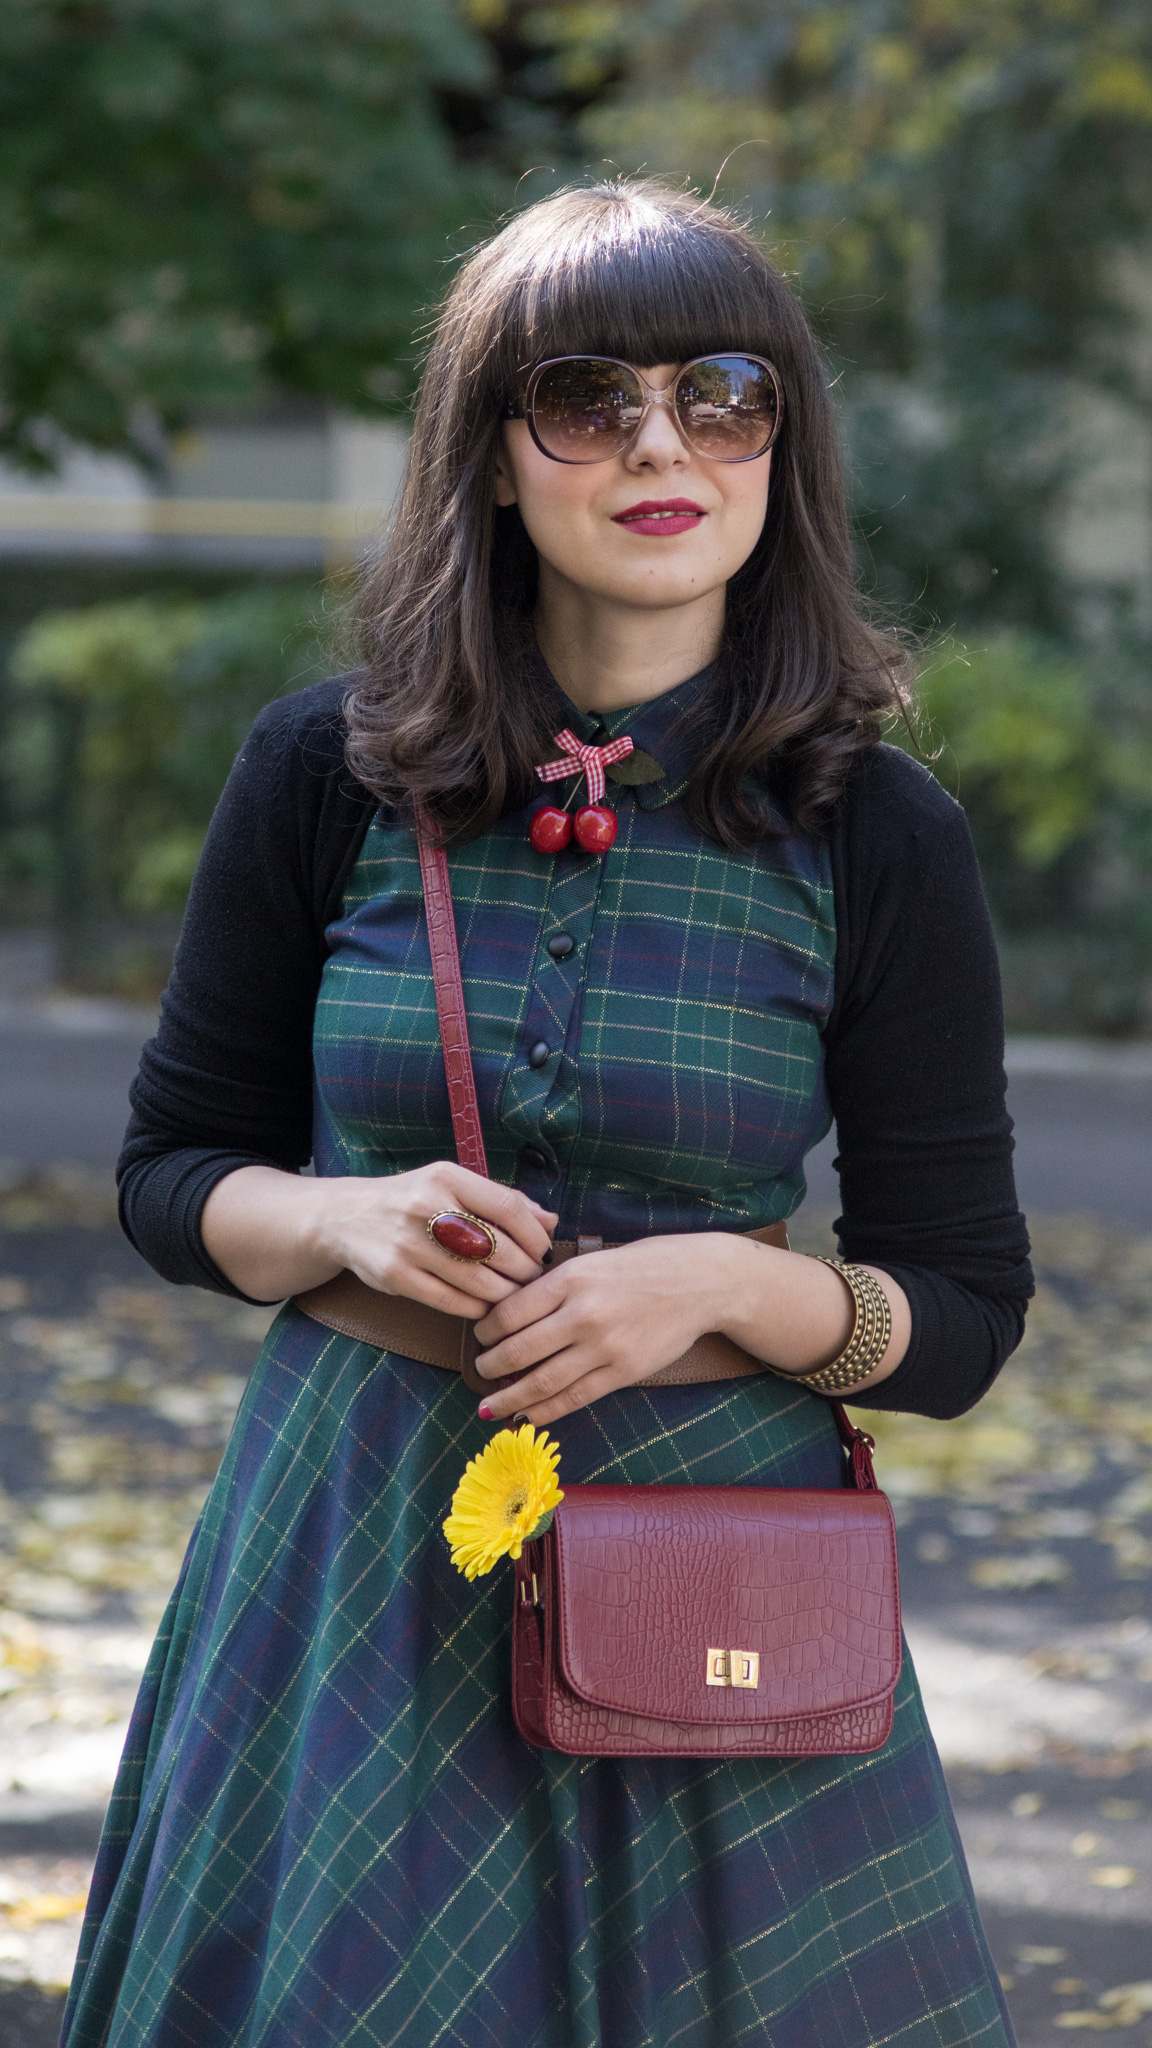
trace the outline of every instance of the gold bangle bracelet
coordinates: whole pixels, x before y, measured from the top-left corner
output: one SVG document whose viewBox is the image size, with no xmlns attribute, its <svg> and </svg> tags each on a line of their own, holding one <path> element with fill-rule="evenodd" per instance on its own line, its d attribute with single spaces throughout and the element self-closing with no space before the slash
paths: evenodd
<svg viewBox="0 0 1152 2048">
<path fill-rule="evenodd" d="M 823 1394 L 840 1393 L 857 1386 L 871 1376 L 889 1347 L 892 1331 L 891 1308 L 886 1294 L 874 1277 L 863 1268 L 821 1255 L 816 1259 L 838 1273 L 850 1290 L 856 1309 L 855 1325 L 847 1345 L 830 1364 L 811 1373 L 792 1375 L 811 1390 Z"/>
</svg>

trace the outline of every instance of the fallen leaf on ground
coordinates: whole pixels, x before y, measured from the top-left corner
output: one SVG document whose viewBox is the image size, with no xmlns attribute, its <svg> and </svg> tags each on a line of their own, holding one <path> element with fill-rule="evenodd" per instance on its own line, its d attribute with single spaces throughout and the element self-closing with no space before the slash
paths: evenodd
<svg viewBox="0 0 1152 2048">
<path fill-rule="evenodd" d="M 1019 1818 L 1033 1817 L 1041 1812 L 1044 1804 L 1042 1797 L 1035 1792 L 1026 1792 L 1016 1796 L 1011 1802 L 1009 1809 L 1013 1816 Z"/>
<path fill-rule="evenodd" d="M 1051 1553 L 1031 1553 L 1018 1556 L 999 1555 L 980 1559 L 969 1567 L 969 1576 L 974 1583 L 986 1589 L 1005 1590 L 1025 1590 L 1041 1585 L 1062 1583 L 1069 1575 L 1070 1567 L 1065 1560 Z"/>
<path fill-rule="evenodd" d="M 87 1891 L 70 1894 L 46 1893 L 26 1898 L 7 1908 L 9 1925 L 18 1931 L 27 1931 L 41 1924 L 60 1921 L 82 1914 L 87 1902 Z"/>
<path fill-rule="evenodd" d="M 1101 2007 L 1107 2009 L 1115 2007 L 1135 2007 L 1140 2015 L 1152 2011 L 1152 1981 L 1144 1981 L 1113 1988 L 1104 1994 L 1099 2001 Z"/>
</svg>

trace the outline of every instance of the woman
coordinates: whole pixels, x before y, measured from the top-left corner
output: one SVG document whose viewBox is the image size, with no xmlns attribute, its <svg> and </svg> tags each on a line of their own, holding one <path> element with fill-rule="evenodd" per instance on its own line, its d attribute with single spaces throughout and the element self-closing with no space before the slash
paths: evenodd
<svg viewBox="0 0 1152 2048">
<path fill-rule="evenodd" d="M 397 531 L 365 595 L 365 668 L 267 708 L 240 756 L 208 837 L 158 1035 L 145 1051 L 121 1172 L 129 1236 L 165 1276 L 265 1302 L 299 1295 L 348 1270 L 381 1295 L 470 1319 L 487 1379 L 528 1372 L 478 1400 L 457 1374 L 335 1333 L 290 1303 L 271 1328 L 145 1679 L 102 1849 L 65 2035 L 69 2048 L 340 2044 L 340 2048 L 722 2048 L 1011 2042 L 912 1670 L 902 1678 L 892 1739 L 875 1755 L 790 1762 L 590 1761 L 530 1750 L 512 1727 L 508 1680 L 509 1573 L 468 1585 L 453 1572 L 440 1527 L 463 1464 L 514 1411 L 555 1428 L 564 1479 L 838 1486 L 842 1467 L 829 1405 L 801 1382 L 841 1356 L 854 1308 L 837 1271 L 745 1234 L 788 1218 L 804 1196 L 803 1157 L 837 1117 L 845 1250 L 884 1290 L 892 1328 L 853 1399 L 946 1417 L 977 1400 L 1019 1338 L 1031 1279 L 1011 1170 L 995 957 L 963 815 L 919 765 L 876 742 L 879 717 L 898 704 L 893 655 L 856 610 L 832 416 L 818 354 L 791 291 L 728 214 L 648 182 L 563 193 L 527 211 L 461 269 L 427 363 Z M 447 847 L 490 1182 L 455 1164 L 412 819 L 417 804 Z M 591 846 L 537 819 L 589 794 L 575 771 L 544 788 L 536 772 L 574 744 L 621 755 Z M 640 1383 L 717 1329 L 766 1366 L 753 1378 L 647 1389 Z M 491 1264 L 462 1265 L 431 1239 L 429 1217 L 470 1211 L 495 1232 Z M 549 1243 L 584 1235 L 607 1247 L 549 1268 Z"/>
</svg>

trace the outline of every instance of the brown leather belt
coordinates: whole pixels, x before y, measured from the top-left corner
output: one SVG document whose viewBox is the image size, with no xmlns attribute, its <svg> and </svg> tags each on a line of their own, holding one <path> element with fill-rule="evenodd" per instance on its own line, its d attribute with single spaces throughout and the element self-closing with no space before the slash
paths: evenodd
<svg viewBox="0 0 1152 2048">
<path fill-rule="evenodd" d="M 459 1372 L 471 1391 L 481 1394 L 512 1384 L 519 1374 L 502 1380 L 482 1379 L 474 1369 L 478 1351 L 472 1322 L 405 1298 L 376 1291 L 347 1269 L 326 1284 L 295 1297 L 295 1305 L 312 1319 L 341 1334 L 441 1369 Z M 703 1335 L 681 1356 L 643 1381 L 646 1386 L 687 1384 L 763 1374 L 769 1368 L 719 1332 Z M 552 1248 L 552 1266 L 583 1253 L 607 1248 L 599 1237 L 583 1237 L 574 1242 L 557 1242 Z M 753 1241 L 788 1250 L 787 1225 L 779 1223 L 746 1233 Z"/>
</svg>

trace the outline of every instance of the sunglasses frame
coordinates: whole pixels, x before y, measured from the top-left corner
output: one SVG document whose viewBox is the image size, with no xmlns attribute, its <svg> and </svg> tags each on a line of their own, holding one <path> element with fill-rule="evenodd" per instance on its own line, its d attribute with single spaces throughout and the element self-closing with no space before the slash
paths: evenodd
<svg viewBox="0 0 1152 2048">
<path fill-rule="evenodd" d="M 636 367 L 622 360 L 600 355 L 576 354 L 547 359 L 533 368 L 520 394 L 507 405 L 504 417 L 525 419 L 536 447 L 548 459 L 570 466 L 591 466 L 626 454 L 642 431 L 650 411 L 656 406 L 666 406 L 683 445 L 699 459 L 730 463 L 758 460 L 772 448 L 779 434 L 784 415 L 784 393 L 777 370 L 767 359 L 742 351 L 714 351 L 683 363 L 668 386 L 652 387 Z M 602 363 L 626 371 L 640 384 L 643 400 L 641 415 L 624 444 L 605 455 L 582 457 L 562 457 L 545 446 L 535 423 L 534 400 L 539 381 L 546 371 L 563 363 Z M 692 447 L 677 410 L 675 393 L 682 377 L 699 364 L 730 359 L 753 363 L 767 372 L 776 395 L 776 413 L 771 432 L 763 447 L 748 456 L 709 456 Z"/>
</svg>

